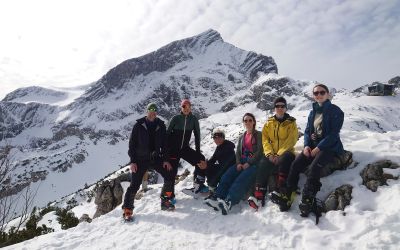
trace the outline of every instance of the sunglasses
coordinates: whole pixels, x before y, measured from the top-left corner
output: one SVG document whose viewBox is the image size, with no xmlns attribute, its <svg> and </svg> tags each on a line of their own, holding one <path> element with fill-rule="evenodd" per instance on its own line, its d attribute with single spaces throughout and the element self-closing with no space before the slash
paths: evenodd
<svg viewBox="0 0 400 250">
<path fill-rule="evenodd" d="M 182 105 L 181 107 L 185 109 L 186 107 L 190 107 L 190 105 Z"/>
<path fill-rule="evenodd" d="M 286 108 L 286 105 L 275 105 L 275 108 Z"/>
<path fill-rule="evenodd" d="M 214 139 L 218 138 L 222 138 L 223 136 L 223 134 L 221 133 L 216 133 L 212 135 L 213 140 Z"/>
<path fill-rule="evenodd" d="M 251 119 L 246 119 L 242 121 L 245 123 L 249 122 L 253 122 L 253 120 Z"/>
<path fill-rule="evenodd" d="M 155 108 L 149 108 L 148 111 L 153 112 L 157 112 L 157 109 Z"/>
<path fill-rule="evenodd" d="M 313 95 L 316 96 L 320 95 L 323 96 L 326 94 L 326 91 L 322 90 L 323 91 L 317 91 L 313 92 Z"/>
</svg>

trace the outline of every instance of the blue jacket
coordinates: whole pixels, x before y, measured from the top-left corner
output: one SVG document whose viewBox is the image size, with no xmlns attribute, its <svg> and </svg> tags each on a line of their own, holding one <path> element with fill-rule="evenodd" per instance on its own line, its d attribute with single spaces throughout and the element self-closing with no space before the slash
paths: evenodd
<svg viewBox="0 0 400 250">
<path fill-rule="evenodd" d="M 308 120 L 304 135 L 304 147 L 308 146 L 312 148 L 317 147 L 322 151 L 331 151 L 340 154 L 344 151 L 342 143 L 339 134 L 343 124 L 344 118 L 344 114 L 342 110 L 337 106 L 333 104 L 328 100 L 323 103 L 322 108 L 323 117 L 322 126 L 322 138 L 317 145 L 314 145 L 310 135 L 314 132 L 314 119 L 318 103 L 313 103 L 313 109 L 308 116 Z"/>
</svg>

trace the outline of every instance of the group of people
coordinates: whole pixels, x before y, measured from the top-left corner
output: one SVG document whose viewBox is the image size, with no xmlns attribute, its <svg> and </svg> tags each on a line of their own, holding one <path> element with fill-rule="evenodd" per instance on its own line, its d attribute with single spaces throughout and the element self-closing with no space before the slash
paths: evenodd
<svg viewBox="0 0 400 250">
<path fill-rule="evenodd" d="M 322 84 L 318 84 L 313 87 L 313 96 L 315 101 L 308 117 L 307 125 L 304 134 L 304 149 L 296 156 L 294 148 L 299 136 L 296 119 L 287 113 L 287 102 L 284 97 L 279 97 L 274 100 L 274 115 L 267 120 L 261 132 L 256 129 L 256 118 L 252 113 L 243 114 L 242 120 L 245 130 L 238 139 L 235 151 L 235 144 L 225 138 L 225 132 L 221 129 L 217 128 L 212 131 L 212 137 L 217 147 L 211 158 L 207 160 L 200 150 L 200 131 L 198 119 L 191 112 L 192 105 L 188 99 L 181 100 L 181 113 L 171 118 L 167 128 L 161 119 L 157 118 L 157 106 L 151 102 L 147 107 L 147 115 L 135 122 L 129 142 L 130 169 L 132 173 L 131 183 L 125 194 L 123 206 L 125 220 L 133 217 L 134 197 L 141 185 L 143 176 L 148 169 L 152 168 L 162 175 L 164 182 L 160 196 L 162 210 L 175 210 L 174 186 L 180 158 L 195 166 L 193 188 L 187 189 L 185 193 L 194 195 L 209 194 L 203 201 L 209 206 L 225 215 L 229 213 L 233 206 L 248 197 L 248 204 L 256 210 L 265 205 L 265 199 L 268 194 L 271 201 L 279 206 L 281 211 L 289 210 L 295 198 L 298 187 L 299 175 L 308 168 L 308 176 L 303 188 L 299 208 L 302 216 L 308 216 L 315 206 L 317 193 L 321 188 L 320 175 L 320 170 L 336 156 L 342 154 L 344 150 L 339 135 L 344 119 L 344 114 L 340 108 L 330 102 L 328 86 Z M 270 177 L 274 176 L 276 181 L 273 189 L 268 189 Z M 189 143 L 193 132 L 195 140 L 195 149 L 191 148 Z"/>
</svg>

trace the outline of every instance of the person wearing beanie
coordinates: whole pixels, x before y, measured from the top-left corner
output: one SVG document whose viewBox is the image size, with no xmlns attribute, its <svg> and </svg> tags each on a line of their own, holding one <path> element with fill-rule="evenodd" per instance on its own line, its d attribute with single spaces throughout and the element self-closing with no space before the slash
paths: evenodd
<svg viewBox="0 0 400 250">
<path fill-rule="evenodd" d="M 277 174 L 276 189 L 281 189 L 285 182 L 289 172 L 291 164 L 295 158 L 294 147 L 298 139 L 298 132 L 296 120 L 287 113 L 287 102 L 284 97 L 279 97 L 274 100 L 274 115 L 268 119 L 263 128 L 262 133 L 262 139 L 264 154 L 257 167 L 256 183 L 254 195 L 249 197 L 248 201 L 250 206 L 256 210 L 265 205 L 265 197 L 269 178 Z"/>
<path fill-rule="evenodd" d="M 200 169 L 205 169 L 205 173 L 207 178 L 207 183 L 210 191 L 210 195 L 213 194 L 222 176 L 226 171 L 229 167 L 235 164 L 235 144 L 225 138 L 225 133 L 223 129 L 219 128 L 215 128 L 211 133 L 211 137 L 216 145 L 217 146 L 212 156 L 209 160 L 205 161 L 201 161 L 200 165 Z"/>
<path fill-rule="evenodd" d="M 131 182 L 125 194 L 122 207 L 124 211 L 123 216 L 125 220 L 129 221 L 133 219 L 134 198 L 142 182 L 143 177 L 149 168 L 152 168 L 162 175 L 164 179 L 164 184 L 161 193 L 161 210 L 174 210 L 173 189 L 174 188 L 175 176 L 166 154 L 166 127 L 163 121 L 157 117 L 158 107 L 153 103 L 147 104 L 147 115 L 137 120 L 133 127 L 129 142 L 129 147 L 128 154 L 130 158 Z"/>
<path fill-rule="evenodd" d="M 181 110 L 180 114 L 173 116 L 170 121 L 167 129 L 168 159 L 172 166 L 172 170 L 176 176 L 177 173 L 179 162 L 181 158 L 183 159 L 195 167 L 194 178 L 194 187 L 183 192 L 190 194 L 208 193 L 208 187 L 204 185 L 205 181 L 205 170 L 200 168 L 201 167 L 200 163 L 206 159 L 200 150 L 200 132 L 199 121 L 192 113 L 192 107 L 191 102 L 187 99 L 183 99 L 181 102 Z M 191 148 L 189 143 L 193 132 L 195 139 L 195 150 Z"/>
<path fill-rule="evenodd" d="M 294 194 L 297 188 L 300 174 L 308 169 L 308 175 L 302 191 L 301 201 L 299 205 L 301 216 L 306 217 L 312 212 L 315 213 L 317 220 L 320 215 L 316 195 L 322 185 L 320 181 L 320 172 L 322 168 L 336 157 L 344 152 L 343 146 L 339 136 L 344 120 L 344 113 L 339 107 L 331 103 L 329 99 L 329 90 L 326 85 L 319 83 L 314 86 L 312 94 L 315 101 L 309 114 L 308 120 L 304 134 L 304 148 L 292 163 L 286 184 L 286 191 L 276 198 L 275 203 L 282 204 L 286 203 L 285 208 L 287 211 L 293 202 L 287 198 Z"/>
</svg>

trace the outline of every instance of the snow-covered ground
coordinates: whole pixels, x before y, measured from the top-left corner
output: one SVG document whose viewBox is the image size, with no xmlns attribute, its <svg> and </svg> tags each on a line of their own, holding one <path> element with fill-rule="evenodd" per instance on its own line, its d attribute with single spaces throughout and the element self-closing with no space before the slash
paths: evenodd
<svg viewBox="0 0 400 250">
<path fill-rule="evenodd" d="M 400 96 L 390 97 L 375 97 L 363 96 L 357 97 L 343 90 L 336 95 L 333 102 L 342 108 L 345 113 L 345 122 L 341 134 L 345 149 L 353 152 L 354 161 L 360 162 L 356 167 L 345 171 L 338 171 L 321 180 L 323 185 L 318 197 L 323 199 L 337 187 L 343 184 L 350 184 L 354 187 L 351 204 L 343 211 L 331 211 L 321 217 L 319 225 L 315 225 L 315 217 L 305 218 L 300 217 L 298 207 L 298 197 L 289 212 L 280 212 L 277 207 L 268 200 L 266 207 L 257 212 L 252 211 L 245 201 L 235 206 L 230 214 L 224 216 L 204 205 L 200 199 L 196 200 L 183 194 L 180 190 L 193 185 L 190 177 L 176 185 L 176 211 L 172 212 L 160 211 L 159 196 L 161 184 L 153 185 L 154 189 L 147 192 L 143 198 L 135 203 L 136 223 L 122 223 L 121 216 L 122 211 L 120 206 L 110 213 L 93 220 L 93 223 L 82 223 L 68 230 L 59 230 L 58 226 L 53 226 L 56 232 L 11 246 L 5 249 L 166 249 L 344 249 L 399 249 L 400 239 L 400 201 L 400 180 L 390 180 L 388 186 L 379 187 L 377 192 L 373 193 L 363 186 L 359 173 L 369 163 L 383 159 L 388 159 L 400 164 L 400 112 L 397 108 L 400 102 Z M 244 112 L 253 112 L 257 118 L 257 127 L 261 128 L 266 119 L 266 114 L 250 103 L 226 113 L 215 114 L 200 121 L 203 134 L 202 149 L 207 156 L 211 156 L 214 146 L 207 131 L 217 126 L 224 126 L 229 140 L 235 141 L 242 129 L 240 121 Z M 306 102 L 298 104 L 295 109 L 288 112 L 297 119 L 298 125 L 303 131 L 310 105 Z M 84 213 L 94 216 L 95 208 L 93 201 L 89 203 L 83 202 L 72 210 L 78 218 Z M 46 223 L 52 223 L 55 218 L 50 215 L 42 220 Z M 389 171 L 396 176 L 400 176 L 400 169 Z M 296 145 L 297 150 L 301 150 L 302 138 Z M 299 182 L 304 184 L 304 176 Z M 191 170 L 191 166 L 183 165 Z M 125 189 L 128 183 L 123 183 Z"/>
</svg>

